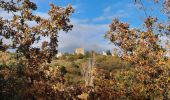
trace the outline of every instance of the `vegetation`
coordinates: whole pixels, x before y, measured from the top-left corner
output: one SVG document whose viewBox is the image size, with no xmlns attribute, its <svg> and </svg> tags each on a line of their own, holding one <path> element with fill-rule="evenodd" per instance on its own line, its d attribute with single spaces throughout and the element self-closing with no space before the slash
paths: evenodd
<svg viewBox="0 0 170 100">
<path fill-rule="evenodd" d="M 79 100 L 103 100 L 126 99 L 147 99 L 151 100 L 158 99 L 166 100 L 170 99 L 170 59 L 165 56 L 167 50 L 161 46 L 159 42 L 160 41 L 159 37 L 169 35 L 170 31 L 170 25 L 168 24 L 160 23 L 158 19 L 150 16 L 145 20 L 143 29 L 132 29 L 128 23 L 124 23 L 115 18 L 110 26 L 108 33 L 106 33 L 106 38 L 120 48 L 122 53 L 119 57 L 116 51 L 115 56 L 111 56 L 111 52 L 107 51 L 108 56 L 104 56 L 96 53 L 94 51 L 85 53 L 85 55 L 76 55 L 66 54 L 58 58 L 56 58 L 58 43 L 57 36 L 58 38 L 58 32 L 62 30 L 66 32 L 72 29 L 73 25 L 70 24 L 70 17 L 74 10 L 71 5 L 65 8 L 60 7 L 50 4 L 51 8 L 48 19 L 32 14 L 37 8 L 36 4 L 28 0 L 14 0 L 8 1 L 0 0 L 0 6 L 3 10 L 13 14 L 13 18 L 11 19 L 0 18 L 0 37 L 2 37 L 0 43 L 0 99 L 5 100 Z M 163 5 L 164 7 L 163 12 L 170 18 L 169 14 L 170 12 L 170 0 L 165 0 Z M 43 41 L 40 48 L 32 46 L 36 43 L 43 37 L 51 38 L 49 42 Z M 12 41 L 10 45 L 3 43 L 2 39 L 9 39 Z M 15 54 L 7 51 L 7 50 L 12 48 L 16 50 Z M 30 26 L 28 22 L 36 22 L 36 26 Z M 87 79 L 88 80 L 92 81 L 90 85 L 86 84 Z M 159 0 L 154 0 L 155 3 L 159 3 Z M 135 0 L 135 2 L 141 2 L 141 0 Z"/>
</svg>

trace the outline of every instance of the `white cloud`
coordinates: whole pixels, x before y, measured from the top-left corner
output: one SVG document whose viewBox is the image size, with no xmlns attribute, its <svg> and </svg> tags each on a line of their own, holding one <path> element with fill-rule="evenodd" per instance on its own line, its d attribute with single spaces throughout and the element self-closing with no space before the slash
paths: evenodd
<svg viewBox="0 0 170 100">
<path fill-rule="evenodd" d="M 106 9 L 103 10 L 103 14 L 102 12 L 101 16 L 97 17 L 91 20 L 94 22 L 98 22 L 102 21 L 111 20 L 115 18 L 128 18 L 126 17 L 130 16 L 131 9 L 130 8 L 132 7 L 129 7 L 133 5 L 131 4 L 127 4 L 123 7 L 125 8 L 118 8 L 123 5 L 122 4 L 120 1 L 119 3 L 118 3 L 111 5 L 110 5 L 104 8 Z M 115 11 L 114 9 L 119 9 Z"/>
<path fill-rule="evenodd" d="M 12 19 L 13 14 L 12 13 L 8 13 L 8 12 L 3 10 L 3 9 L 0 8 L 0 14 L 1 12 L 0 17 L 7 19 Z"/>
<path fill-rule="evenodd" d="M 71 21 L 74 26 L 73 30 L 72 30 L 67 33 L 66 33 L 62 31 L 59 32 L 59 45 L 58 50 L 61 52 L 74 52 L 75 48 L 82 47 L 86 49 L 84 50 L 94 50 L 98 52 L 100 52 L 104 50 L 109 50 L 113 51 L 114 46 L 111 44 L 109 44 L 108 40 L 104 39 L 104 36 L 108 29 L 108 25 L 104 24 L 98 25 L 94 25 L 82 24 L 80 23 L 75 19 Z M 41 37 L 41 42 L 44 41 L 49 41 L 49 38 L 47 37 L 43 37 L 42 39 Z M 39 47 L 41 46 L 39 42 L 38 44 L 34 44 L 34 46 Z"/>
<path fill-rule="evenodd" d="M 72 18 L 71 21 L 72 24 L 74 25 L 73 30 L 72 30 L 67 33 L 63 32 L 64 31 L 59 32 L 59 45 L 58 49 L 62 52 L 73 52 L 75 48 L 82 47 L 86 49 L 84 50 L 94 50 L 98 51 L 107 50 L 113 50 L 113 48 L 114 46 L 110 44 L 109 43 L 105 38 L 104 40 L 104 36 L 108 29 L 108 25 L 104 24 L 98 24 L 90 25 L 86 23 L 90 21 L 89 19 L 78 19 Z M 37 15 L 42 16 L 46 18 L 48 18 L 48 15 L 44 13 L 38 12 L 36 12 Z M 45 37 L 47 38 L 42 38 L 41 42 L 42 41 L 49 41 L 49 38 Z M 36 44 L 35 46 L 40 46 L 40 44 Z"/>
<path fill-rule="evenodd" d="M 51 17 L 47 14 L 49 13 L 38 12 L 34 12 L 35 15 L 40 16 L 44 18 L 48 18 Z"/>
<path fill-rule="evenodd" d="M 112 9 L 111 6 L 108 6 L 104 9 L 104 13 L 109 13 L 111 10 Z"/>
<path fill-rule="evenodd" d="M 64 32 L 60 32 L 59 39 L 59 50 L 62 51 L 73 52 L 75 48 L 80 47 L 86 48 L 84 49 L 87 50 L 94 50 L 98 51 L 107 50 L 112 50 L 114 46 L 110 44 L 109 43 L 105 38 L 104 40 L 104 35 L 107 31 L 108 29 L 108 25 L 103 24 L 99 25 L 92 25 L 77 23 L 77 21 L 73 20 L 74 27 L 73 30 L 66 34 Z"/>
<path fill-rule="evenodd" d="M 103 15 L 93 19 L 92 21 L 96 22 L 101 21 L 107 20 L 111 20 L 115 18 L 124 18 L 130 15 L 127 13 L 125 13 L 127 12 L 123 10 L 119 10 L 117 11 L 113 14 L 111 12 L 106 15 L 107 14 L 103 14 Z"/>
</svg>

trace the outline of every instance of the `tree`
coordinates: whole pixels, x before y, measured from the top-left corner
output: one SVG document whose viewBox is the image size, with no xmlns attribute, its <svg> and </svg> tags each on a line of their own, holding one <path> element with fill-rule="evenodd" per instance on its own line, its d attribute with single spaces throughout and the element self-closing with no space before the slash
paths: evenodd
<svg viewBox="0 0 170 100">
<path fill-rule="evenodd" d="M 65 9 L 61 7 L 58 7 L 53 4 L 50 5 L 51 9 L 48 13 L 50 17 L 51 18 L 45 19 L 36 15 L 34 15 L 32 11 L 36 10 L 37 8 L 36 4 L 27 0 L 16 0 L 15 2 L 12 0 L 10 2 L 0 1 L 0 7 L 6 11 L 7 11 L 13 14 L 13 16 L 12 20 L 1 18 L 0 21 L 1 36 L 3 37 L 1 40 L 5 38 L 7 39 L 11 39 L 12 43 L 12 45 L 8 45 L 1 43 L 1 50 L 11 48 L 9 47 L 16 49 L 17 52 L 19 56 L 25 56 L 26 59 L 29 59 L 30 64 L 34 65 L 35 64 L 35 65 L 38 63 L 34 63 L 32 60 L 37 60 L 35 59 L 40 58 L 42 63 L 47 61 L 50 62 L 51 58 L 57 53 L 57 49 L 58 43 L 57 45 L 58 40 L 57 39 L 58 35 L 58 31 L 62 30 L 67 32 L 72 29 L 73 25 L 69 25 L 70 19 L 69 21 L 69 16 L 74 12 L 73 8 L 70 5 Z M 31 46 L 35 43 L 38 42 L 41 38 L 42 37 L 48 37 L 50 38 L 50 42 L 44 41 L 41 48 L 33 47 Z M 29 26 L 28 22 L 32 22 L 35 21 L 37 25 L 36 25 L 32 27 Z M 34 56 L 37 55 L 38 53 L 38 56 Z"/>
<path fill-rule="evenodd" d="M 170 67 L 166 66 L 167 60 L 165 53 L 166 49 L 159 45 L 159 37 L 160 37 L 165 34 L 170 32 L 168 28 L 170 26 L 168 25 L 167 25 L 160 27 L 160 23 L 158 23 L 158 19 L 150 16 L 144 21 L 145 28 L 143 29 L 134 29 L 130 28 L 129 24 L 127 23 L 120 22 L 118 19 L 114 19 L 110 26 L 110 29 L 106 36 L 108 39 L 122 50 L 123 54 L 121 57 L 124 60 L 130 62 L 131 66 L 130 70 L 125 70 L 120 72 L 118 77 L 123 79 L 117 83 L 125 84 L 124 85 L 125 89 L 122 90 L 125 91 L 129 91 L 128 95 L 127 96 L 133 97 L 137 97 L 139 98 L 140 96 L 145 98 L 160 98 L 169 99 L 168 95 L 169 91 L 169 82 L 167 81 L 170 76 L 168 73 L 170 69 Z M 141 93 L 133 95 L 134 91 L 138 91 Z M 143 87 L 141 89 L 135 86 L 139 86 Z M 153 92 L 148 92 L 151 91 Z"/>
<path fill-rule="evenodd" d="M 61 30 L 67 32 L 72 29 L 73 25 L 69 24 L 70 20 L 69 18 L 74 11 L 71 5 L 65 8 L 60 7 L 50 3 L 51 9 L 48 13 L 49 17 L 47 19 L 40 16 L 35 15 L 33 11 L 36 11 L 37 7 L 35 3 L 28 0 L 7 0 L 9 1 L 0 0 L 0 7 L 5 11 L 13 15 L 11 19 L 0 18 L 0 38 L 1 36 L 0 45 L 0 51 L 5 52 L 7 49 L 12 48 L 16 50 L 17 55 L 16 59 L 17 61 L 16 65 L 13 65 L 13 68 L 5 67 L 0 70 L 1 74 L 1 79 L 0 96 L 5 99 L 9 99 L 15 97 L 15 99 L 20 99 L 27 98 L 34 99 L 43 98 L 50 99 L 49 96 L 55 93 L 52 88 L 52 85 L 56 83 L 57 69 L 50 67 L 49 63 L 51 62 L 52 58 L 56 55 L 57 51 L 58 44 L 58 32 Z M 41 37 L 46 37 L 50 38 L 50 42 L 44 41 L 41 44 L 41 48 L 35 47 L 33 45 L 40 41 Z M 10 39 L 13 43 L 9 45 L 3 43 L 3 39 Z M 33 26 L 28 25 L 31 21 L 37 23 Z M 11 73 L 4 73 L 9 71 Z M 5 76 L 9 76 L 6 79 Z M 56 97 L 51 97 L 54 98 Z"/>
</svg>

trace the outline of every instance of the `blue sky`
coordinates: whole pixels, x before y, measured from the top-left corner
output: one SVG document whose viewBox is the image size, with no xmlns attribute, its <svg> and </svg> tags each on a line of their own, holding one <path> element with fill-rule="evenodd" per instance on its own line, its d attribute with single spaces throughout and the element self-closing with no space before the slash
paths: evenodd
<svg viewBox="0 0 170 100">
<path fill-rule="evenodd" d="M 64 32 L 60 32 L 59 39 L 59 48 L 58 48 L 60 52 L 73 52 L 75 48 L 82 47 L 84 47 L 86 51 L 87 50 L 94 50 L 98 51 L 109 50 L 114 51 L 112 50 L 116 47 L 112 44 L 108 42 L 110 41 L 104 38 L 105 33 L 109 30 L 109 25 L 112 21 L 114 18 L 118 18 L 122 21 L 125 22 L 130 23 L 131 27 L 141 27 L 146 16 L 144 12 L 145 11 L 138 9 L 141 7 L 139 4 L 135 4 L 133 0 L 32 0 L 37 3 L 38 8 L 36 12 L 35 13 L 37 14 L 48 18 L 48 11 L 50 8 L 49 3 L 53 3 L 58 6 L 66 7 L 69 3 L 70 4 L 75 8 L 75 12 L 71 17 L 71 22 L 74 26 L 73 30 L 69 32 L 66 35 Z M 167 19 L 168 18 L 159 11 L 162 9 L 160 4 L 155 4 L 154 5 L 153 0 L 142 0 L 145 7 L 146 7 L 146 11 L 148 16 L 151 15 L 157 17 L 162 21 L 166 21 Z M 1 14 L 1 15 L 6 17 L 8 16 L 4 13 L 5 14 Z M 45 37 L 42 41 L 45 40 L 49 40 Z M 160 0 L 161 2 L 164 0 Z"/>
<path fill-rule="evenodd" d="M 142 26 L 143 22 L 146 17 L 144 11 L 139 9 L 141 6 L 137 4 L 134 3 L 134 0 L 82 0 L 35 0 L 38 5 L 38 13 L 45 16 L 45 12 L 46 14 L 50 8 L 48 4 L 53 3 L 56 5 L 65 7 L 69 4 L 70 4 L 75 8 L 75 12 L 71 17 L 71 21 L 74 26 L 73 30 L 67 33 L 66 35 L 64 32 L 60 32 L 59 43 L 59 51 L 62 52 L 73 52 L 75 48 L 79 47 L 83 47 L 87 50 L 94 50 L 98 51 L 109 50 L 114 51 L 112 50 L 116 47 L 112 44 L 108 42 L 108 40 L 104 38 L 105 33 L 107 32 L 109 28 L 109 24 L 111 23 L 114 18 L 119 18 L 121 21 L 126 22 L 131 24 L 131 27 L 138 27 Z M 163 8 L 161 8 L 160 4 L 155 4 L 150 0 L 142 0 L 146 10 L 148 16 L 151 15 L 157 17 L 162 21 L 166 21 L 167 19 L 165 15 L 164 15 L 159 11 Z"/>
<path fill-rule="evenodd" d="M 56 4 L 56 5 L 65 7 L 66 6 L 69 4 L 73 5 L 73 6 L 76 10 L 77 11 L 73 14 L 72 18 L 82 20 L 81 23 L 96 24 L 109 24 L 114 17 L 117 17 L 124 21 L 131 23 L 134 26 L 139 26 L 144 18 L 146 18 L 146 17 L 143 10 L 139 10 L 139 5 L 135 5 L 134 0 L 93 0 L 36 0 L 36 2 L 38 5 L 38 12 L 48 12 L 48 11 L 50 8 L 49 4 L 52 3 Z M 161 18 L 162 20 L 165 19 L 165 16 L 160 16 L 163 14 L 159 11 L 162 9 L 160 5 L 161 4 L 155 4 L 154 5 L 153 0 L 142 0 L 145 7 L 148 15 L 153 15 Z M 161 0 L 159 1 L 164 1 L 162 0 Z M 152 10 L 153 9 L 155 10 Z"/>
</svg>

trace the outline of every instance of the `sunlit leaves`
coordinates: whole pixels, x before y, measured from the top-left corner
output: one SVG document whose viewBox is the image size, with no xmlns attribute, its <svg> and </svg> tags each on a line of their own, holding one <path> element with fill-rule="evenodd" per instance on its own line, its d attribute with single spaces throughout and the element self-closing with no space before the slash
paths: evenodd
<svg viewBox="0 0 170 100">
<path fill-rule="evenodd" d="M 3 8 L 3 9 L 9 11 L 7 12 L 14 11 L 12 12 L 17 12 L 18 8 L 19 7 L 17 7 L 15 2 L 12 1 L 14 0 L 12 0 L 8 2 L 3 1 L 5 0 L 0 0 L 0 7 Z"/>
<path fill-rule="evenodd" d="M 166 26 L 168 25 L 157 24 L 157 19 L 150 16 L 145 20 L 144 24 L 146 28 L 143 30 L 135 29 L 131 29 L 127 23 L 123 23 L 118 20 L 113 20 L 112 24 L 110 25 L 110 29 L 106 35 L 107 38 L 117 46 L 120 48 L 123 53 L 122 57 L 121 58 L 125 61 L 126 61 L 130 62 L 132 67 L 128 70 L 121 71 L 121 72 L 116 74 L 119 76 L 116 76 L 117 85 L 120 87 L 125 87 L 124 88 L 120 88 L 117 90 L 130 91 L 130 95 L 126 95 L 127 92 L 124 92 L 124 95 L 132 97 L 137 97 L 137 99 L 139 95 L 145 98 L 149 97 L 149 95 L 156 98 L 166 98 L 166 96 L 161 94 L 167 94 L 168 89 L 166 88 L 162 88 L 162 85 L 166 87 L 167 87 L 169 83 L 167 83 L 167 81 L 162 82 L 162 78 L 160 77 L 167 77 L 170 75 L 167 75 L 169 68 L 170 67 L 166 66 L 167 60 L 165 56 L 166 53 L 164 48 L 158 44 L 160 34 L 165 34 L 166 32 Z M 159 32 L 155 30 L 158 27 L 160 31 Z M 130 90 L 127 89 L 127 87 L 130 87 Z M 128 85 L 130 81 L 131 83 L 132 84 Z M 164 91 L 163 93 L 161 92 Z"/>
<path fill-rule="evenodd" d="M 59 91 L 52 88 L 53 84 L 60 81 L 57 77 L 60 78 L 60 76 L 57 76 L 59 71 L 55 68 L 51 68 L 48 63 L 50 63 L 53 57 L 57 54 L 58 40 L 57 41 L 58 36 L 58 32 L 61 30 L 67 32 L 72 29 L 73 26 L 70 23 L 70 17 L 74 10 L 71 5 L 65 8 L 56 6 L 53 4 L 51 4 L 51 9 L 49 12 L 49 18 L 45 18 L 35 15 L 33 11 L 37 9 L 37 5 L 29 0 L 14 0 L 8 1 L 0 0 L 0 6 L 3 10 L 13 14 L 12 19 L 0 18 L 0 35 L 1 39 L 0 44 L 0 50 L 5 51 L 12 48 L 16 51 L 16 55 L 15 59 L 17 62 L 13 65 L 13 69 L 8 68 L 3 59 L 3 65 L 6 65 L 7 68 L 0 68 L 0 80 L 7 81 L 10 83 L 8 84 L 1 81 L 0 85 L 4 85 L 4 87 L 1 87 L 0 90 L 5 91 L 3 96 L 5 96 L 9 93 L 15 92 L 15 97 L 30 98 L 30 99 L 35 98 L 43 98 L 45 93 L 46 96 Z M 51 41 L 43 41 L 39 44 L 43 45 L 40 47 L 33 47 L 33 44 L 36 44 L 42 37 L 49 37 Z M 6 45 L 6 43 L 3 43 L 3 39 L 8 39 L 12 42 L 10 45 Z M 35 26 L 30 26 L 30 22 L 36 22 Z M 49 98 L 54 98 L 53 96 Z M 19 92 L 18 89 L 16 89 L 19 88 Z"/>
<path fill-rule="evenodd" d="M 70 4 L 68 7 L 64 8 L 56 6 L 53 4 L 51 4 L 51 9 L 49 12 L 50 18 L 46 19 L 41 17 L 41 16 L 34 15 L 32 12 L 32 10 L 36 10 L 37 8 L 36 4 L 32 2 L 29 0 L 21 0 L 17 1 L 8 1 L 10 2 L 1 1 L 1 7 L 8 10 L 10 12 L 12 12 L 14 10 L 12 8 L 10 10 L 9 7 L 15 7 L 20 8 L 15 10 L 17 13 L 13 13 L 14 15 L 12 20 L 10 21 L 1 19 L 0 25 L 1 29 L 1 33 L 5 38 L 9 38 L 15 41 L 12 46 L 12 47 L 16 46 L 18 47 L 14 47 L 21 49 L 17 51 L 19 51 L 28 57 L 32 53 L 28 54 L 30 51 L 31 50 L 35 49 L 30 46 L 38 41 L 36 40 L 40 40 L 40 36 L 47 36 L 51 38 L 50 42 L 47 47 L 48 47 L 48 51 L 45 51 L 44 53 L 45 55 L 49 56 L 45 59 L 49 61 L 52 57 L 54 55 L 57 53 L 57 49 L 58 43 L 57 45 L 58 40 L 57 39 L 58 35 L 58 31 L 62 30 L 67 32 L 72 29 L 73 25 L 69 25 L 70 20 L 69 19 L 70 16 L 74 11 Z M 28 23 L 27 24 L 28 20 L 30 22 L 34 21 L 37 22 L 37 25 L 30 27 Z M 27 54 L 24 53 L 26 52 L 24 51 L 29 51 Z M 45 53 L 45 52 L 48 53 L 46 55 Z M 40 51 L 40 50 L 41 49 L 37 50 Z M 41 60 L 43 58 L 42 56 Z"/>
</svg>

